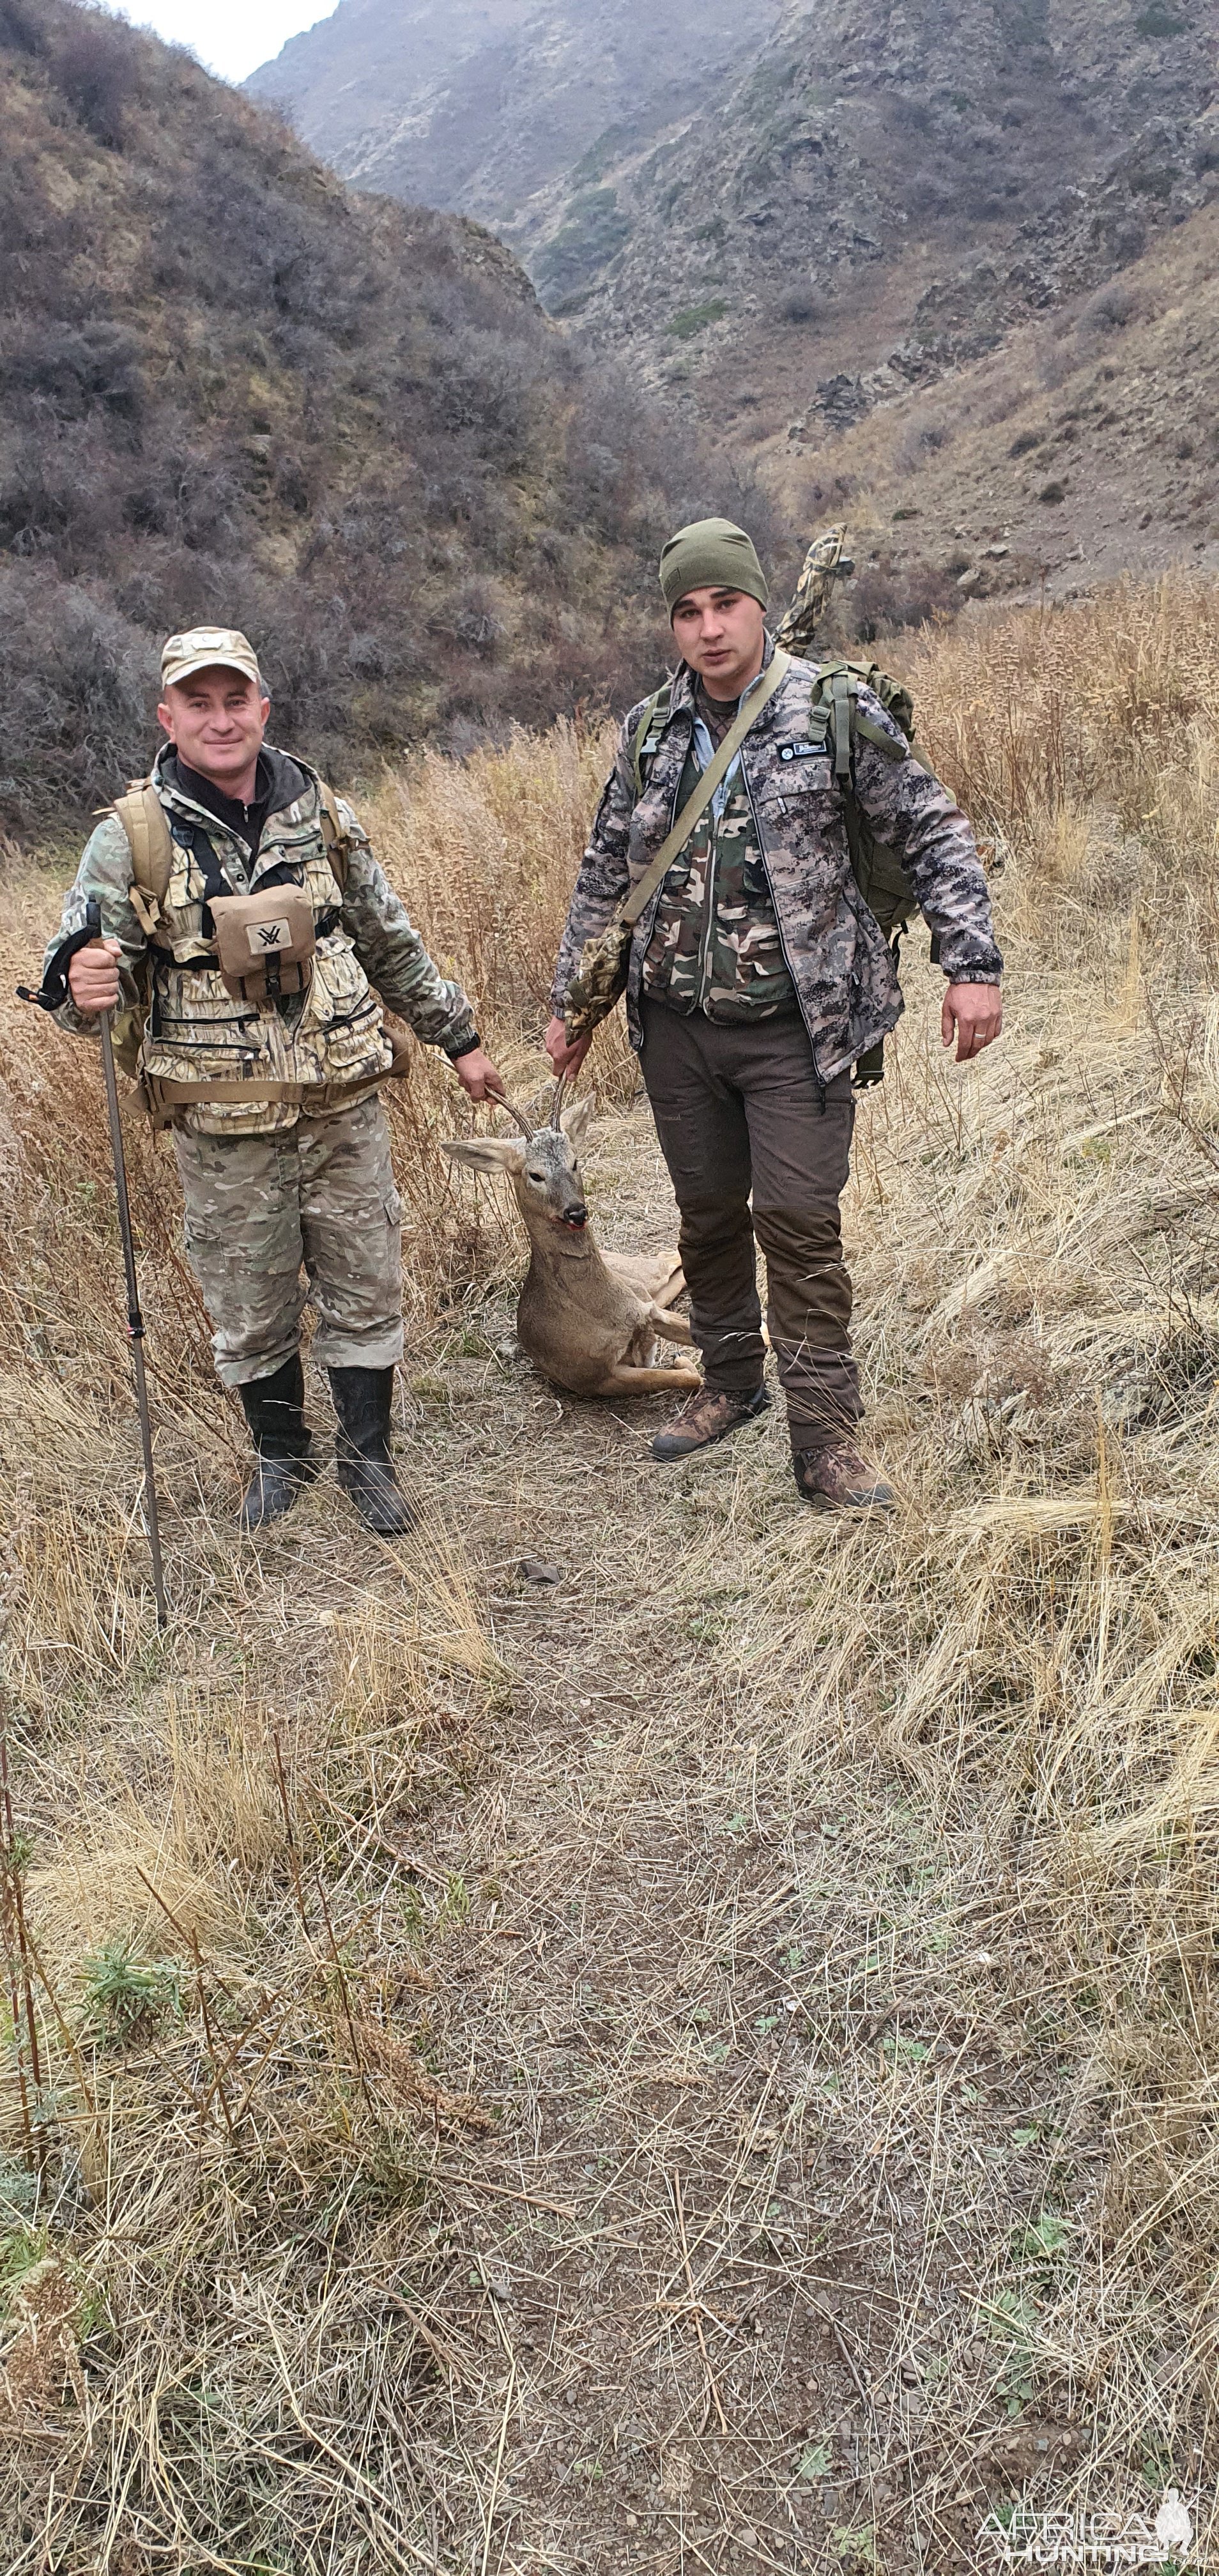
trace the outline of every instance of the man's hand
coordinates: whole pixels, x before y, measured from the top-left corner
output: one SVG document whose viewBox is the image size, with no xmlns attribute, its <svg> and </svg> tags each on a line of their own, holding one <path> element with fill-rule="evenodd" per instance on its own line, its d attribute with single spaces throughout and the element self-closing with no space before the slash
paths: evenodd
<svg viewBox="0 0 1219 2576">
<path fill-rule="evenodd" d="M 941 1022 L 943 1047 L 950 1048 L 955 1034 L 957 1041 L 956 1062 L 972 1059 L 1001 1035 L 1003 1021 L 1001 989 L 992 983 L 952 983 L 945 993 Z"/>
<path fill-rule="evenodd" d="M 99 1014 L 117 1008 L 120 996 L 119 969 L 122 953 L 120 943 L 112 938 L 93 941 L 75 952 L 69 963 L 68 982 L 72 1000 L 82 1013 Z"/>
<path fill-rule="evenodd" d="M 545 1033 L 544 1046 L 557 1076 L 574 1076 L 583 1062 L 591 1043 L 591 1033 L 572 1044 L 567 1042 L 565 1021 L 556 1015 L 550 1021 Z"/>
<path fill-rule="evenodd" d="M 505 1096 L 505 1087 L 502 1077 L 491 1059 L 481 1047 L 475 1047 L 453 1060 L 453 1068 L 464 1090 L 473 1101 L 483 1102 L 489 1099 L 502 1100 Z"/>
</svg>

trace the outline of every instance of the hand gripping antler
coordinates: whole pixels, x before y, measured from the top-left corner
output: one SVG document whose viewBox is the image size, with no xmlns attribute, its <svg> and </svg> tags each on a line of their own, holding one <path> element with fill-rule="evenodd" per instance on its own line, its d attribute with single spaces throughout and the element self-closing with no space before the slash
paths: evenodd
<svg viewBox="0 0 1219 2576">
<path fill-rule="evenodd" d="M 495 1097 L 495 1105 L 505 1109 L 528 1142 L 539 1132 L 539 1128 L 529 1122 L 517 1106 L 502 1094 Z M 566 1081 L 566 1075 L 561 1075 L 556 1079 L 549 1118 L 546 1123 L 556 1131 L 560 1128 L 560 1108 Z"/>
</svg>

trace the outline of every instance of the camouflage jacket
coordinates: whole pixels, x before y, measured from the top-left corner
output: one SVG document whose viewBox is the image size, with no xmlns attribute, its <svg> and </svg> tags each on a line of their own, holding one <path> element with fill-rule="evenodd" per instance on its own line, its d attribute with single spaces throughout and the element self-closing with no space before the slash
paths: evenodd
<svg viewBox="0 0 1219 2576">
<path fill-rule="evenodd" d="M 133 866 L 126 833 L 116 816 L 105 817 L 88 842 L 46 965 L 65 938 L 84 926 L 88 900 L 99 904 L 102 935 L 116 939 L 122 948 L 120 1009 L 147 1011 L 139 1068 L 155 1081 L 244 1080 L 302 1085 L 303 1099 L 195 1102 L 177 1112 L 189 1132 L 217 1135 L 263 1134 L 295 1124 L 313 1088 L 327 1085 L 375 1081 L 388 1073 L 392 1054 L 372 990 L 426 1042 L 458 1053 L 474 1039 L 473 1008 L 459 985 L 443 979 L 379 866 L 353 810 L 339 799 L 339 815 L 348 840 L 347 878 L 341 899 L 322 836 L 320 795 L 313 775 L 282 753 L 270 751 L 271 802 L 252 867 L 248 845 L 182 789 L 170 752 L 163 748 L 152 771 L 158 795 L 175 836 L 169 883 L 155 938 L 150 938 L 133 897 Z M 317 941 L 308 992 L 276 1001 L 238 1002 L 209 963 L 202 919 L 206 883 L 193 842 L 203 831 L 234 894 L 255 891 L 276 865 L 285 863 L 313 900 Z M 96 1035 L 97 1022 L 68 1001 L 55 1016 L 77 1034 Z"/>
<path fill-rule="evenodd" d="M 816 666 L 797 658 L 743 742 L 740 758 L 783 949 L 822 1084 L 850 1066 L 895 1025 L 903 1006 L 893 958 L 851 870 L 842 798 L 829 757 L 803 757 Z M 999 982 L 1002 970 L 984 877 L 970 824 L 944 787 L 920 765 L 876 697 L 862 689 L 859 710 L 891 739 L 900 756 L 891 760 L 861 738 L 853 764 L 853 790 L 877 837 L 892 848 L 911 879 L 924 914 L 940 940 L 941 962 L 951 981 Z M 694 677 L 683 664 L 673 684 L 670 715 L 637 801 L 632 747 L 647 701 L 628 715 L 577 880 L 559 953 L 551 1006 L 560 1015 L 586 941 L 603 932 L 673 825 L 694 723 Z M 632 1044 L 640 1046 L 642 973 L 662 890 L 647 904 L 635 929 L 627 988 L 627 1012 Z"/>
</svg>

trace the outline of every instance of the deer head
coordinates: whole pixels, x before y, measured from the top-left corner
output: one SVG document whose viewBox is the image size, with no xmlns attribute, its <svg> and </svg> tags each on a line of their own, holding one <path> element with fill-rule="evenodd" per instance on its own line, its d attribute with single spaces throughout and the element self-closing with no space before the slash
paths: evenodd
<svg viewBox="0 0 1219 2576">
<path fill-rule="evenodd" d="M 494 1138 L 446 1141 L 443 1149 L 454 1159 L 486 1173 L 503 1173 L 511 1179 L 519 1208 L 531 1233 L 548 1225 L 576 1235 L 587 1225 L 588 1211 L 579 1169 L 578 1152 L 595 1106 L 595 1095 L 587 1094 L 560 1115 L 557 1095 L 551 1123 L 533 1130 L 518 1116 L 525 1140 Z"/>
</svg>

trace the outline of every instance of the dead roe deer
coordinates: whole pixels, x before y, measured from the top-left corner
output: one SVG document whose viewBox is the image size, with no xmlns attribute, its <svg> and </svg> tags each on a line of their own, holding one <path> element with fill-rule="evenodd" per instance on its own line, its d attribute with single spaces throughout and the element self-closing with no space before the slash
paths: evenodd
<svg viewBox="0 0 1219 2576">
<path fill-rule="evenodd" d="M 601 1252 L 592 1235 L 577 1156 L 596 1102 L 590 1093 L 559 1115 L 562 1085 L 558 1085 L 550 1123 L 535 1129 L 513 1109 L 525 1141 L 491 1138 L 447 1142 L 445 1152 L 478 1171 L 508 1175 L 530 1240 L 530 1262 L 517 1307 L 517 1334 L 522 1348 L 546 1377 L 578 1396 L 607 1396 L 698 1387 L 702 1380 L 694 1367 L 653 1365 L 658 1338 L 691 1344 L 690 1324 L 669 1309 L 686 1284 L 675 1252 L 641 1257 Z"/>
</svg>

